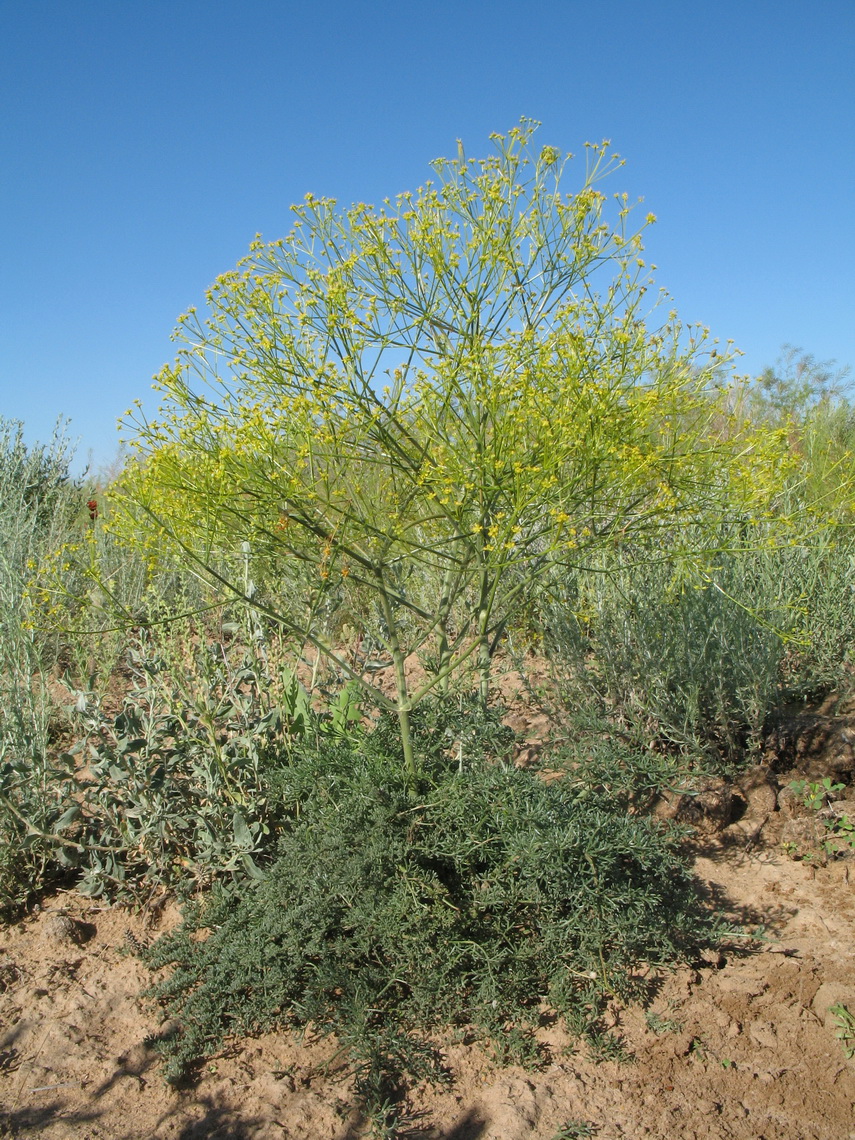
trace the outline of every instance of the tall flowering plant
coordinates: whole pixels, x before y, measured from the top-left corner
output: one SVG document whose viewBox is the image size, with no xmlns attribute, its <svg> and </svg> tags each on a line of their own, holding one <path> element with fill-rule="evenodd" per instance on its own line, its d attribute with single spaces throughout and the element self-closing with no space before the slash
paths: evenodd
<svg viewBox="0 0 855 1140">
<path fill-rule="evenodd" d="M 251 603 L 296 631 L 399 719 L 405 766 L 416 774 L 409 714 L 416 704 L 470 662 L 477 662 L 482 700 L 489 698 L 491 655 L 510 616 L 552 564 L 577 564 L 608 545 L 627 544 L 685 519 L 712 534 L 723 513 L 767 509 L 785 454 L 780 436 L 753 437 L 717 397 L 727 355 L 707 343 L 707 330 L 681 327 L 674 313 L 651 325 L 650 270 L 643 257 L 642 231 L 656 219 L 649 214 L 636 230 L 626 194 L 606 198 L 600 183 L 623 164 L 606 143 L 586 147 L 584 170 L 575 191 L 563 190 L 573 157 L 534 143 L 536 124 L 525 121 L 506 135 L 493 135 L 494 153 L 476 162 L 463 153 L 433 163 L 434 180 L 377 208 L 362 203 L 345 210 L 311 195 L 294 210 L 294 227 L 285 239 L 253 242 L 248 256 L 210 288 L 204 313 L 192 309 L 179 320 L 177 360 L 157 378 L 163 404 L 155 422 L 128 413 L 139 461 L 127 469 L 125 527 L 153 549 L 172 544 L 202 574 L 234 596 L 246 597 L 245 582 L 222 569 L 217 553 L 248 541 L 271 586 Z M 333 599 L 349 601 L 348 618 L 382 650 L 394 675 L 394 697 L 364 666 L 339 650 L 319 621 Z M 293 567 L 304 567 L 302 605 L 288 605 Z M 415 653 L 427 669 L 413 683 L 405 665 Z"/>
</svg>

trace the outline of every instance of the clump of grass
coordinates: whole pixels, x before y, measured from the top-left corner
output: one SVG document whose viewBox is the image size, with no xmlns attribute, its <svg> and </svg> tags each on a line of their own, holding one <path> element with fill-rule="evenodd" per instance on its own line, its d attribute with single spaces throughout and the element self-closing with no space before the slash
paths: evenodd
<svg viewBox="0 0 855 1140">
<path fill-rule="evenodd" d="M 588 1121 L 578 1120 L 570 1120 L 560 1127 L 558 1131 L 554 1134 L 551 1140 L 584 1140 L 584 1138 L 595 1136 L 598 1129 L 596 1125 Z"/>
<path fill-rule="evenodd" d="M 845 1055 L 847 1059 L 855 1058 L 855 1017 L 844 1004 L 839 1002 L 829 1006 L 829 1011 L 835 1022 L 835 1037 L 840 1040 Z"/>
<path fill-rule="evenodd" d="M 568 781 L 544 782 L 536 772 L 482 762 L 461 770 L 455 757 L 428 760 L 415 788 L 368 743 L 330 741 L 293 759 L 278 775 L 278 794 L 290 818 L 280 838 L 279 857 L 264 880 L 238 895 L 222 887 L 186 915 L 183 927 L 157 942 L 147 955 L 151 967 L 171 967 L 170 974 L 151 989 L 183 1028 L 162 1044 L 168 1077 L 177 1079 L 202 1056 L 216 1050 L 227 1036 L 251 1034 L 273 1027 L 313 1028 L 338 1035 L 363 1075 L 362 1092 L 374 1108 L 409 1079 L 441 1074 L 429 1037 L 435 1031 L 452 1025 L 472 1027 L 506 1061 L 537 1063 L 541 1049 L 535 1034 L 545 1005 L 563 1015 L 574 1032 L 593 1031 L 604 998 L 641 996 L 635 970 L 643 963 L 672 963 L 716 936 L 716 923 L 697 901 L 691 877 L 669 834 L 645 819 L 629 816 L 605 794 L 582 793 Z"/>
</svg>

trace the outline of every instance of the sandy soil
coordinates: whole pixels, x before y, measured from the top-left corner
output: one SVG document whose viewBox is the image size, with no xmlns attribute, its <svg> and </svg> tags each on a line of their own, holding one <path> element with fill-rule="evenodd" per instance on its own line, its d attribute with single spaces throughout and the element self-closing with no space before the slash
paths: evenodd
<svg viewBox="0 0 855 1140">
<path fill-rule="evenodd" d="M 597 1062 L 545 1020 L 543 1035 L 552 1059 L 540 1072 L 496 1068 L 476 1045 L 450 1040 L 442 1043 L 450 1078 L 447 1087 L 415 1089 L 411 1098 L 414 1134 L 435 1140 L 547 1140 L 594 1135 L 604 1140 L 669 1137 L 681 1140 L 855 1140 L 855 1059 L 847 1059 L 828 1006 L 841 1001 L 855 1014 L 855 857 L 820 858 L 821 824 L 787 788 L 791 778 L 828 776 L 847 784 L 840 809 L 855 817 L 852 780 L 855 719 L 822 711 L 783 720 L 770 738 L 763 763 L 734 785 L 714 782 L 701 797 L 676 797 L 659 805 L 660 813 L 687 819 L 697 826 L 694 853 L 697 875 L 712 899 L 747 931 L 765 930 L 764 940 L 735 939 L 720 952 L 663 978 L 648 1010 L 612 1008 L 607 1017 L 623 1039 L 627 1060 Z M 236 1042 L 205 1066 L 194 1086 L 176 1090 L 163 1082 L 149 1041 L 164 1029 L 160 1013 L 137 997 L 149 978 L 132 949 L 179 919 L 171 903 L 135 911 L 105 906 L 70 892 L 47 898 L 22 921 L 0 932 L 0 1137 L 43 1137 L 47 1140 L 355 1139 L 365 1131 L 348 1077 L 331 1041 L 296 1041 L 280 1035 Z"/>
</svg>

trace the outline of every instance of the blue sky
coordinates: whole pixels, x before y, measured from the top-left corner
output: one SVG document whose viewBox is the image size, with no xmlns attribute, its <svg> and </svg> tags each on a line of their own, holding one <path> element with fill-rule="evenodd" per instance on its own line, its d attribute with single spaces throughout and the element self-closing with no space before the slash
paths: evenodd
<svg viewBox="0 0 855 1140">
<path fill-rule="evenodd" d="M 585 140 L 611 139 L 627 165 L 603 187 L 640 197 L 659 220 L 647 238 L 647 252 L 683 320 L 701 322 L 745 351 L 739 370 L 754 373 L 775 362 L 784 341 L 845 366 L 855 358 L 855 0 L 709 0 L 613 0 L 608 4 L 577 0 L 435 0 L 431 5 L 330 0 L 320 7 L 283 0 L 0 0 L 0 416 L 24 421 L 28 440 L 47 439 L 59 414 L 69 417 L 81 460 L 107 466 L 118 453 L 116 418 L 138 397 L 152 408 L 151 377 L 175 353 L 169 337 L 178 314 L 203 300 L 204 289 L 242 256 L 256 231 L 273 240 L 290 227 L 289 206 L 310 191 L 342 202 L 377 201 L 424 182 L 432 158 L 455 154 L 458 137 L 473 157 L 489 152 L 488 134 L 508 130 L 524 115 L 543 122 L 538 141 L 579 153 Z"/>
</svg>

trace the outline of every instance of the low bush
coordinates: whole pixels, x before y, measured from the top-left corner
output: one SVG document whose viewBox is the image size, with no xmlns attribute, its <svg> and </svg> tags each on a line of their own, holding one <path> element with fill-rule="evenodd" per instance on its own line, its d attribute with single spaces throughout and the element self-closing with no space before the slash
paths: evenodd
<svg viewBox="0 0 855 1140">
<path fill-rule="evenodd" d="M 593 572 L 582 571 L 567 580 L 547 615 L 547 645 L 568 700 L 595 698 L 616 718 L 635 728 L 639 735 L 687 749 L 713 763 L 743 755 L 746 743 L 759 734 L 768 708 L 775 698 L 784 646 L 778 631 L 786 610 L 779 597 L 780 576 L 770 597 L 769 583 L 759 581 L 765 571 L 776 572 L 756 553 L 721 557 L 715 575 L 716 586 L 681 588 L 668 557 L 651 553 L 631 564 L 614 557 Z"/>
<path fill-rule="evenodd" d="M 415 789 L 383 755 L 371 750 L 371 733 L 361 745 L 349 739 L 298 752 L 276 774 L 277 794 L 287 814 L 276 861 L 263 881 L 238 894 L 222 886 L 146 953 L 150 966 L 172 968 L 151 990 L 182 1028 L 160 1044 L 170 1077 L 177 1080 L 197 1059 L 218 1049 L 226 1037 L 288 1026 L 335 1033 L 351 1054 L 367 1104 L 375 1111 L 408 1079 L 440 1074 L 430 1034 L 447 1026 L 464 1026 L 489 1040 L 501 1058 L 534 1063 L 540 1049 L 535 1033 L 545 1006 L 563 1015 L 574 1032 L 592 1031 L 605 996 L 640 997 L 639 965 L 673 963 L 717 935 L 716 923 L 700 904 L 673 835 L 649 820 L 627 815 L 621 804 L 605 794 L 471 757 L 462 767 L 456 754 L 423 760 L 423 775 Z"/>
<path fill-rule="evenodd" d="M 790 598 L 791 636 L 783 650 L 780 673 L 782 699 L 786 701 L 822 698 L 834 690 L 844 693 L 851 685 L 853 649 L 855 643 L 855 539 L 849 527 L 818 529 L 805 543 L 785 549 L 779 562 L 778 572 Z"/>
<path fill-rule="evenodd" d="M 186 894 L 224 875 L 244 878 L 260 874 L 256 861 L 269 861 L 281 812 L 279 801 L 271 792 L 271 778 L 293 747 L 305 747 L 322 736 L 337 736 L 351 728 L 356 715 L 346 690 L 322 713 L 313 709 L 309 696 L 274 648 L 231 636 L 209 641 L 187 622 L 177 622 L 157 635 L 140 631 L 126 648 L 121 709 L 108 711 L 99 695 L 71 688 L 70 730 L 76 741 L 69 750 L 51 755 L 45 783 L 51 797 L 35 820 L 25 799 L 30 768 L 24 761 L 6 764 L 0 805 L 15 811 L 16 842 L 25 847 L 37 841 L 47 866 L 74 873 L 78 889 L 91 895 L 121 896 L 162 885 Z"/>
<path fill-rule="evenodd" d="M 83 491 L 69 475 L 73 452 L 59 427 L 49 445 L 26 446 L 21 424 L 0 419 L 0 906 L 20 901 L 43 875 L 51 856 L 42 836 L 62 799 L 62 792 L 53 783 L 48 751 L 53 706 L 45 679 L 56 658 L 56 641 L 32 626 L 26 601 L 26 584 L 45 552 L 62 543 L 73 530 L 82 507 Z"/>
<path fill-rule="evenodd" d="M 580 708 L 596 709 L 609 718 L 612 732 L 621 724 L 638 742 L 659 742 L 713 768 L 743 763 L 760 739 L 769 714 L 779 703 L 823 694 L 846 683 L 855 628 L 852 579 L 855 545 L 846 529 L 826 526 L 793 538 L 791 544 L 770 546 L 757 536 L 751 548 L 740 534 L 722 536 L 726 548 L 713 561 L 700 584 L 682 582 L 665 549 L 636 550 L 631 560 L 615 552 L 594 567 L 563 573 L 544 605 L 545 642 L 569 716 L 578 722 Z"/>
</svg>

